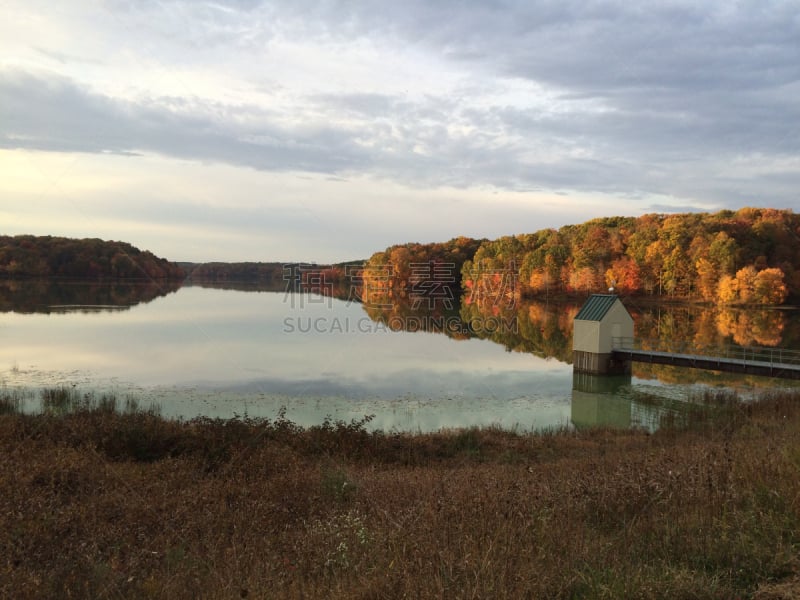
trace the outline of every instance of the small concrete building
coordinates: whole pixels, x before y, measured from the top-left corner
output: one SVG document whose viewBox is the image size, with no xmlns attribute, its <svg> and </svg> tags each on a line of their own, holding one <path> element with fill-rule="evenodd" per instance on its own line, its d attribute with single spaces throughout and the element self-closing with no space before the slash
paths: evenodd
<svg viewBox="0 0 800 600">
<path fill-rule="evenodd" d="M 594 294 L 586 302 L 575 317 L 573 336 L 573 364 L 575 372 L 597 374 L 616 374 L 631 373 L 631 361 L 614 358 L 613 348 L 631 347 L 634 333 L 633 319 L 616 294 Z"/>
</svg>

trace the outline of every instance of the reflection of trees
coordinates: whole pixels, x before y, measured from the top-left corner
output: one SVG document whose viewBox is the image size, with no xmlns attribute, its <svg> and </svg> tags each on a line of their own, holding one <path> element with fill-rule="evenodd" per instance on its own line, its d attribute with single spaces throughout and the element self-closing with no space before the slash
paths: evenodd
<svg viewBox="0 0 800 600">
<path fill-rule="evenodd" d="M 300 284 L 294 290 L 286 281 L 216 281 L 199 279 L 193 279 L 188 285 L 194 287 L 235 291 L 252 292 L 274 292 L 303 294 L 308 293 L 324 295 L 344 300 L 355 300 L 348 295 L 349 287 L 344 284 L 335 283 L 322 286 Z"/>
<path fill-rule="evenodd" d="M 781 343 L 786 320 L 784 314 L 778 311 L 760 310 L 745 311 L 741 310 L 724 309 L 719 311 L 716 319 L 717 329 L 721 335 L 732 338 L 735 343 L 742 346 L 757 345 L 775 347 Z"/>
<path fill-rule="evenodd" d="M 526 352 L 556 358 L 565 362 L 572 362 L 571 340 L 573 319 L 579 309 L 579 305 L 563 305 L 532 302 L 469 302 L 468 297 L 462 298 L 461 306 L 448 309 L 443 302 L 436 302 L 433 309 L 426 303 L 420 303 L 401 295 L 373 294 L 363 296 L 363 308 L 372 320 L 386 325 L 388 329 L 410 331 L 426 331 L 445 334 L 456 339 L 476 338 L 489 340 L 502 345 L 509 351 Z"/>
<path fill-rule="evenodd" d="M 362 307 L 370 318 L 374 321 L 382 324 L 394 331 L 408 331 L 412 332 L 423 331 L 435 333 L 442 333 L 454 339 L 467 339 L 471 337 L 460 317 L 457 306 L 448 308 L 447 304 L 439 301 L 431 303 L 420 302 L 415 298 L 410 298 L 404 295 L 374 294 L 365 293 L 362 297 Z"/>
<path fill-rule="evenodd" d="M 635 321 L 636 338 L 646 346 L 690 353 L 713 355 L 732 345 L 792 346 L 792 342 L 800 331 L 800 324 L 795 320 L 787 319 L 784 311 L 764 309 L 738 309 L 690 306 L 684 305 L 673 306 L 653 305 L 631 311 Z M 653 378 L 665 383 L 680 383 L 686 381 L 686 369 L 667 365 L 634 363 L 634 372 L 638 377 Z M 692 381 L 716 384 L 725 381 L 745 382 L 750 376 L 722 374 L 710 371 L 696 370 L 692 375 Z"/>
<path fill-rule="evenodd" d="M 694 321 L 694 335 L 692 339 L 693 344 L 699 348 L 711 348 L 719 345 L 718 331 L 716 325 L 715 310 L 702 310 L 698 316 Z"/>
<path fill-rule="evenodd" d="M 708 322 L 701 317 L 705 309 L 691 305 L 648 305 L 628 308 L 634 320 L 635 328 L 635 340 L 644 348 L 684 352 L 702 339 L 713 346 L 713 339 L 709 338 L 707 328 L 698 337 L 698 327 Z"/>
<path fill-rule="evenodd" d="M 445 310 L 439 302 L 436 310 L 423 309 L 424 305 L 415 307 L 411 300 L 398 295 L 364 296 L 364 308 L 370 317 L 394 329 L 443 333 L 456 338 L 478 337 L 503 345 L 507 350 L 533 353 L 571 363 L 573 320 L 581 305 L 571 302 L 540 302 L 524 300 L 513 302 L 475 300 L 465 293 L 458 311 Z M 800 338 L 800 323 L 787 319 L 784 312 L 766 309 L 746 310 L 685 305 L 649 304 L 629 307 L 635 323 L 636 339 L 645 347 L 703 354 L 711 354 L 731 344 L 746 345 L 778 346 L 786 339 L 790 340 Z"/>
<path fill-rule="evenodd" d="M 128 308 L 137 304 L 147 302 L 176 291 L 182 285 L 177 281 L 124 282 L 104 283 L 88 281 L 24 280 L 20 281 L 0 280 L 0 312 L 39 313 L 63 312 L 67 310 L 118 310 Z"/>
<path fill-rule="evenodd" d="M 646 347 L 711 354 L 716 350 L 733 344 L 742 346 L 757 345 L 774 347 L 782 343 L 787 323 L 786 317 L 783 311 L 764 309 L 740 309 L 705 307 L 690 305 L 665 306 L 654 305 L 643 308 L 639 307 L 630 311 L 635 321 L 636 338 Z"/>
<path fill-rule="evenodd" d="M 533 301 L 499 302 L 472 299 L 469 293 L 462 296 L 460 311 L 428 310 L 415 309 L 409 298 L 388 295 L 364 297 L 364 309 L 371 318 L 395 330 L 436 332 L 460 339 L 477 337 L 499 343 L 509 351 L 526 352 L 571 363 L 573 322 L 581 304 L 570 302 L 537 302 Z M 790 345 L 800 338 L 800 319 L 787 319 L 784 311 L 725 309 L 687 305 L 646 304 L 627 307 L 634 318 L 636 337 L 644 346 L 700 354 L 714 354 L 730 344 L 775 346 Z M 637 377 L 657 379 L 665 383 L 682 383 L 686 381 L 686 369 L 665 365 L 635 363 L 634 370 Z M 693 381 L 717 384 L 726 381 L 747 381 L 748 376 L 723 374 L 699 370 L 692 374 Z M 437 318 L 445 317 L 444 326 Z"/>
<path fill-rule="evenodd" d="M 535 302 L 496 303 L 492 302 L 463 302 L 461 309 L 461 317 L 476 337 L 493 341 L 502 345 L 509 351 L 527 352 L 549 357 L 554 357 L 564 362 L 572 363 L 572 322 L 580 306 L 569 304 L 554 304 Z"/>
<path fill-rule="evenodd" d="M 187 287 L 196 287 L 234 291 L 257 292 L 285 292 L 287 287 L 287 283 L 283 281 L 238 281 L 216 280 L 208 280 L 200 278 L 194 278 L 187 282 Z"/>
</svg>

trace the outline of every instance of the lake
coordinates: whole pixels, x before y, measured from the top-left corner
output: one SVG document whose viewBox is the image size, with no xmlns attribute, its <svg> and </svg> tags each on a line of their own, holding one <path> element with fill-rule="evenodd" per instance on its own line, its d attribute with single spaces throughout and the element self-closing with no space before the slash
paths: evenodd
<svg viewBox="0 0 800 600">
<path fill-rule="evenodd" d="M 56 386 L 135 397 L 142 407 L 155 402 L 164 416 L 177 418 L 250 416 L 274 418 L 283 408 L 287 418 L 301 425 L 315 425 L 327 418 L 347 421 L 373 415 L 369 429 L 430 432 L 444 428 L 494 425 L 522 430 L 606 424 L 655 428 L 661 415 L 702 387 L 721 383 L 701 372 L 661 377 L 646 370 L 626 379 L 573 379 L 568 332 L 551 324 L 567 326 L 576 309 L 574 305 L 519 306 L 520 319 L 513 322 L 517 337 L 485 327 L 477 333 L 458 329 L 475 316 L 462 311 L 441 321 L 421 313 L 411 327 L 406 319 L 380 319 L 362 303 L 312 294 L 223 289 L 195 286 L 172 288 L 26 282 L 5 285 L 0 296 L 0 385 L 10 390 L 34 390 Z M 37 399 L 28 398 L 25 410 L 38 410 Z M 650 312 L 637 318 L 643 328 L 650 322 Z M 548 338 L 536 347 L 538 337 Z"/>
</svg>

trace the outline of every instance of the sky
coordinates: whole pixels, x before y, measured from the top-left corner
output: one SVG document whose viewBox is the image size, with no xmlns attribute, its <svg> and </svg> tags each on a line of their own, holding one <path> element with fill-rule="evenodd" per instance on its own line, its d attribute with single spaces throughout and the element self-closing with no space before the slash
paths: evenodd
<svg viewBox="0 0 800 600">
<path fill-rule="evenodd" d="M 460 235 L 489 239 L 585 221 L 593 217 L 764 207 L 798 210 L 800 183 L 800 0 L 606 1 L 538 0 L 350 0 L 214 0 L 0 0 L 0 233 L 119 239 L 176 261 L 295 260 L 325 262 L 361 259 L 396 243 L 444 241 Z"/>
</svg>

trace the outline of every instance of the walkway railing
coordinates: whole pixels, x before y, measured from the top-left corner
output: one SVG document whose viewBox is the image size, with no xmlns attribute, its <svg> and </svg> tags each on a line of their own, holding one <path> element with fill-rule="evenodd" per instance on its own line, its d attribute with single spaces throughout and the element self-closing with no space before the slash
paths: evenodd
<svg viewBox="0 0 800 600">
<path fill-rule="evenodd" d="M 745 363 L 759 363 L 773 365 L 800 365 L 800 351 L 791 349 L 747 346 L 699 347 L 691 341 L 652 339 L 638 339 L 627 337 L 613 337 L 612 342 L 613 350 L 628 351 L 661 352 L 682 355 L 689 355 L 723 359 Z"/>
</svg>

